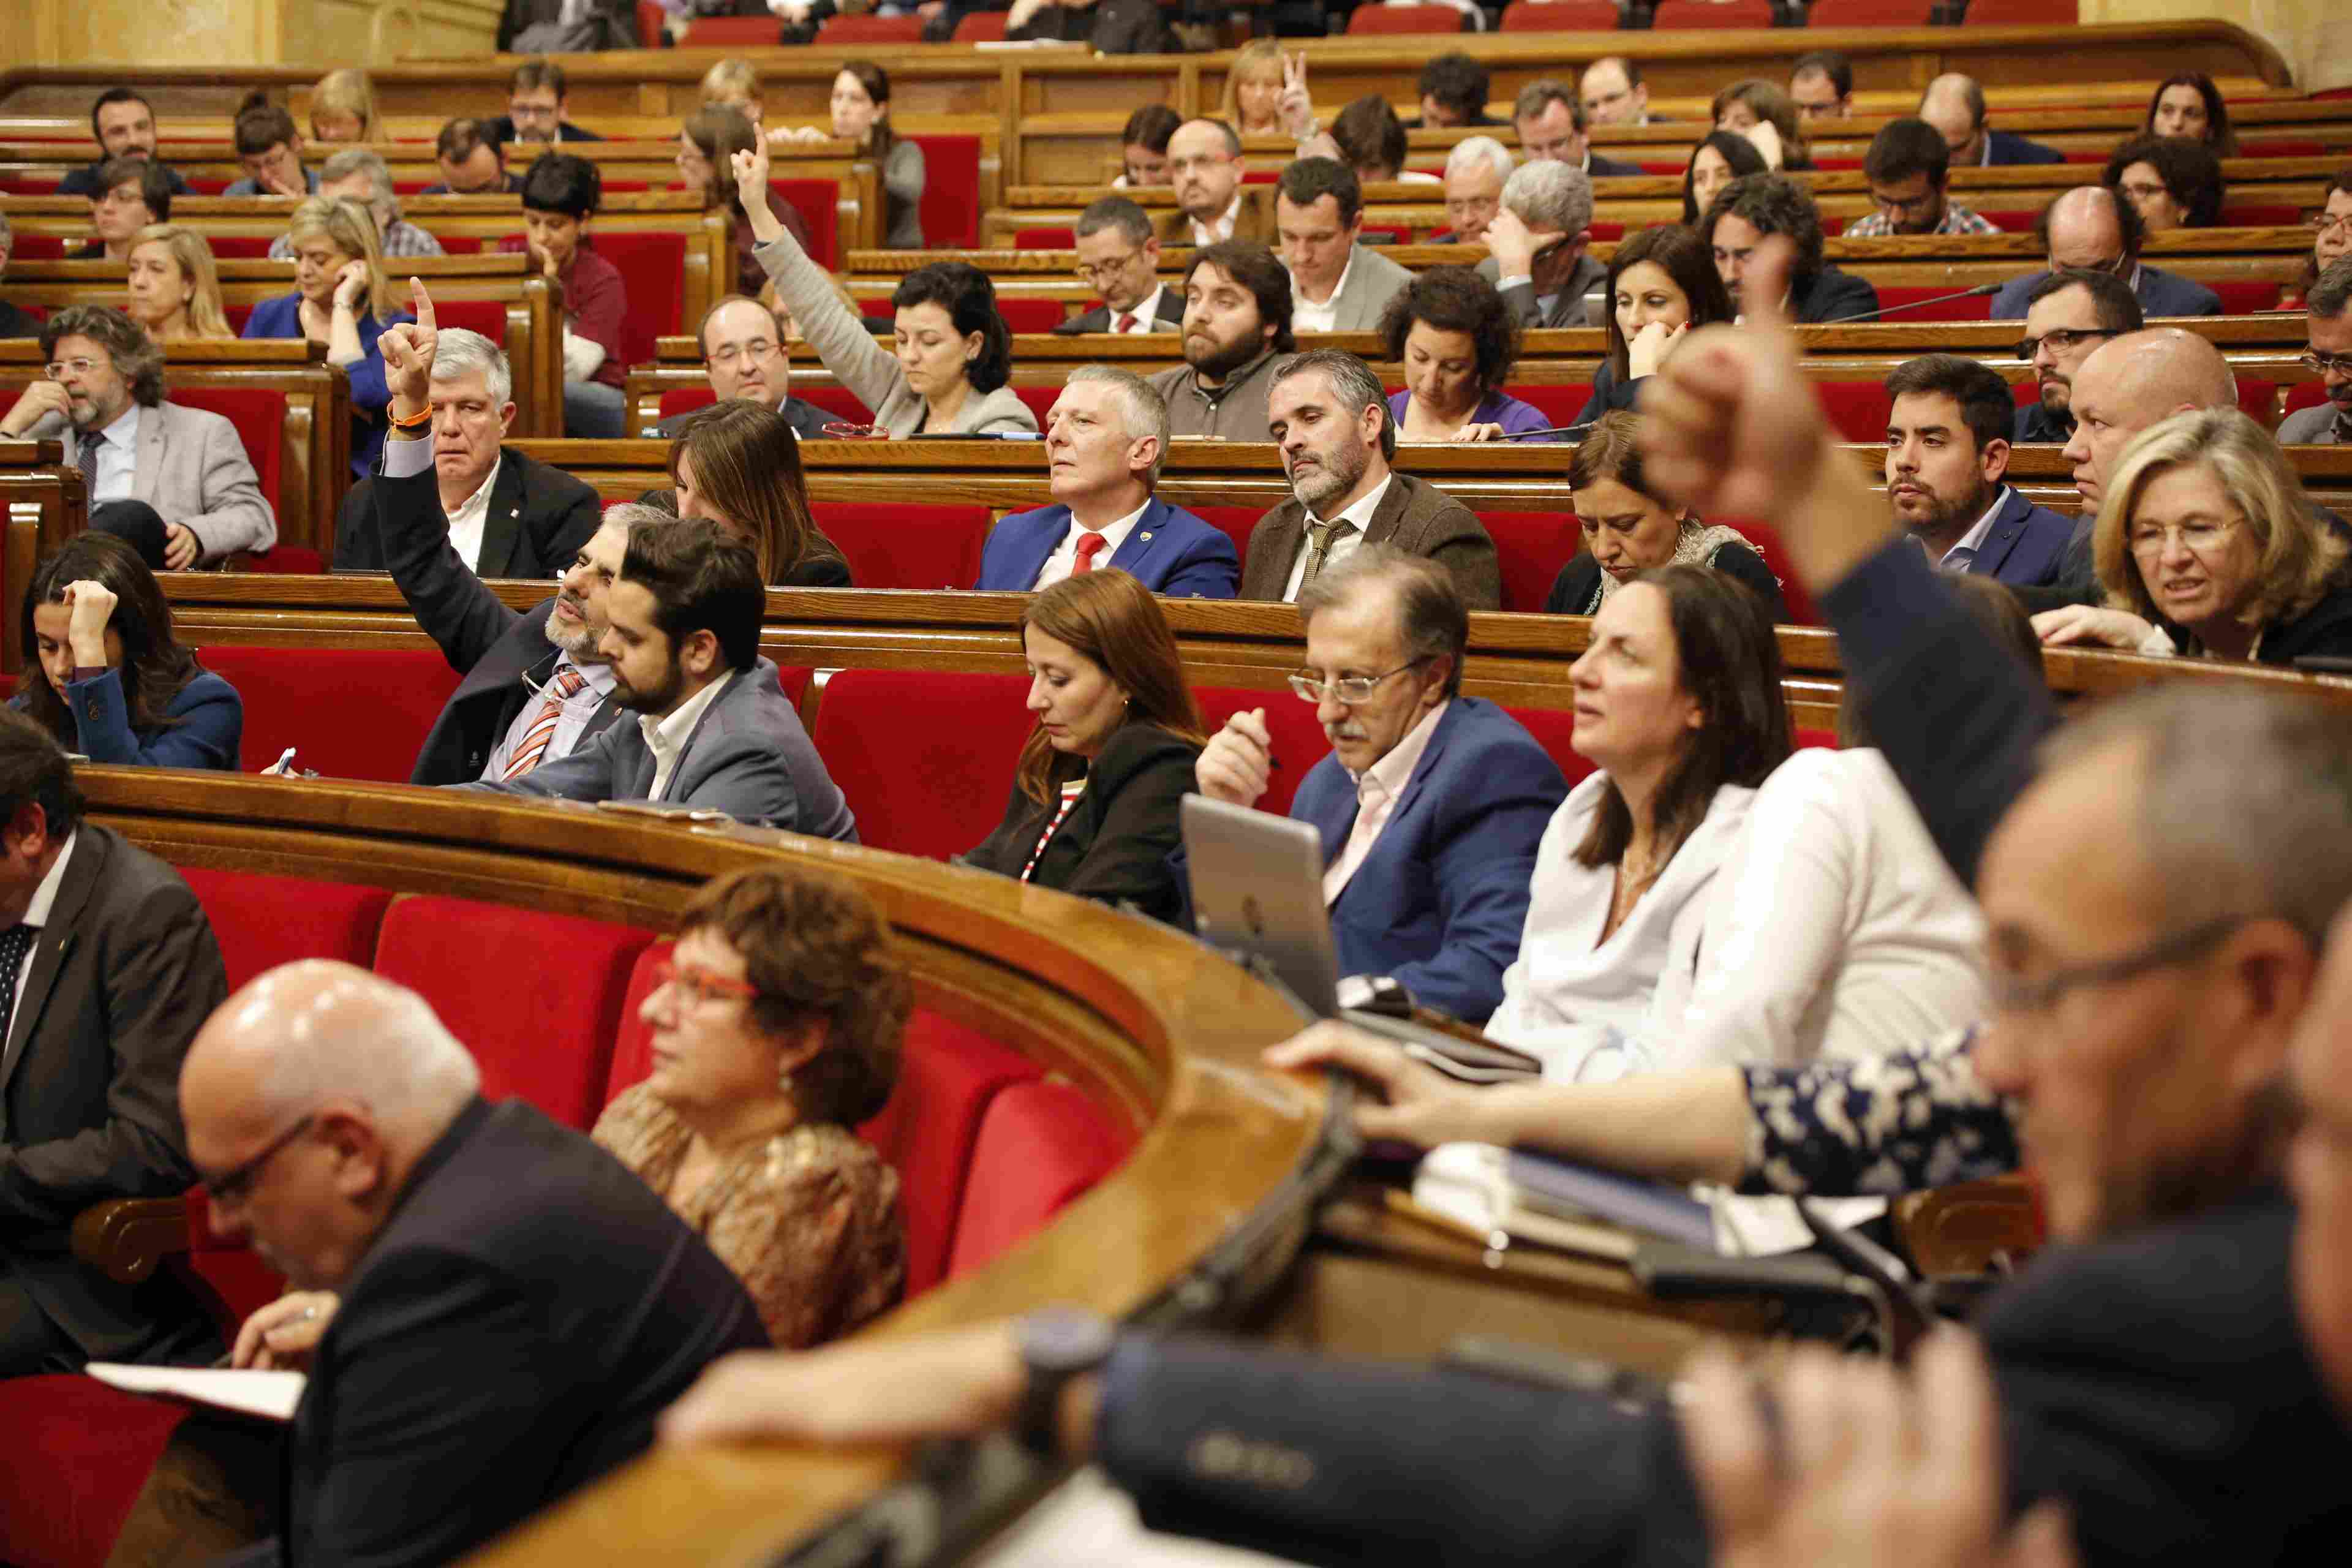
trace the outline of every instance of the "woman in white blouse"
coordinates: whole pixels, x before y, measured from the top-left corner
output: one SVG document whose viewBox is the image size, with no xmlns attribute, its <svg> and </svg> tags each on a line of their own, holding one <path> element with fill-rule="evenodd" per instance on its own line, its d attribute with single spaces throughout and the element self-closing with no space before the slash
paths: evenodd
<svg viewBox="0 0 2352 1568">
<path fill-rule="evenodd" d="M 1790 755 L 1791 736 L 1772 623 L 1760 599 L 1743 584 L 1703 566 L 1670 565 L 1637 575 L 1612 596 L 1593 620 L 1590 647 L 1573 667 L 1576 751 L 1601 770 L 1577 785 L 1555 815 L 1540 845 L 1518 959 L 1505 974 L 1505 997 L 1486 1033 L 1543 1059 L 1547 1079 L 1601 1080 L 1651 1067 L 1662 993 L 1679 995 L 1697 965 L 1713 880 L 1736 847 L 1758 786 Z"/>
</svg>

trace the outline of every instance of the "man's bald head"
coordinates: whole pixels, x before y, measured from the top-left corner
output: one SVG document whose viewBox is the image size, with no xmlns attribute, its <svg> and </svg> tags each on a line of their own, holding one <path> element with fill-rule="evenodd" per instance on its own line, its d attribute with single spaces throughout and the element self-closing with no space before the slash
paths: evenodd
<svg viewBox="0 0 2352 1568">
<path fill-rule="evenodd" d="M 2203 336 L 2178 328 L 2158 328 L 2128 334 L 2111 340 L 2085 359 L 2074 373 L 2070 402 L 2078 424 L 2064 450 L 2075 466 L 2076 485 L 2086 507 L 2096 507 L 2121 455 L 2138 434 L 2176 413 L 2236 406 L 2235 380 L 2220 351 Z"/>
<path fill-rule="evenodd" d="M 2103 185 L 2073 188 L 2055 198 L 2043 214 L 2040 226 L 2052 271 L 2073 268 L 2126 275 L 2138 256 L 2144 231 L 2136 211 L 2121 202 L 2116 192 Z"/>
<path fill-rule="evenodd" d="M 179 1094 L 191 1157 L 213 1191 L 215 1226 L 231 1237 L 249 1235 L 276 1268 L 304 1285 L 333 1288 L 355 1268 L 419 1160 L 478 1091 L 479 1075 L 471 1058 L 416 993 L 350 964 L 313 959 L 272 969 L 233 994 L 200 1030 L 182 1068 Z"/>
<path fill-rule="evenodd" d="M 1971 78 L 1956 72 L 1935 78 L 1923 93 L 1916 116 L 1934 127 L 1944 137 L 1952 166 L 1972 166 L 1981 162 L 1986 105 L 1981 87 Z"/>
</svg>

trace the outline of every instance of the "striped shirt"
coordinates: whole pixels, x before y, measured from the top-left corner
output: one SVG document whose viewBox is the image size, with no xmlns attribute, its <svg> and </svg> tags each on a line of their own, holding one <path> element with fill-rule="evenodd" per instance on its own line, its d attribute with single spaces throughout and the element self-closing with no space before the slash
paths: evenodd
<svg viewBox="0 0 2352 1568">
<path fill-rule="evenodd" d="M 1087 781 L 1083 775 L 1061 785 L 1059 805 L 1045 828 L 1020 874 L 1020 881 L 1029 881 L 1037 861 L 1084 792 Z"/>
</svg>

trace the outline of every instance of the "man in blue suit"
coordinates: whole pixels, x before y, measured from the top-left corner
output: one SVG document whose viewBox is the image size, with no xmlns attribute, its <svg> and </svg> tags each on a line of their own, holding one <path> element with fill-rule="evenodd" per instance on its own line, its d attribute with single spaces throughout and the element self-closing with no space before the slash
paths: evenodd
<svg viewBox="0 0 2352 1568">
<path fill-rule="evenodd" d="M 2073 530 L 2072 521 L 2032 502 L 2004 483 L 2014 403 L 2001 376 L 1977 362 L 1952 354 L 1928 354 L 1903 363 L 1885 380 L 1893 403 L 1887 430 L 1884 471 L 1895 517 L 1922 544 L 1931 559 L 1947 569 L 1995 577 L 2012 585 L 2042 585 L 2054 580 Z"/>
<path fill-rule="evenodd" d="M 1478 1025 L 1501 1003 L 1503 973 L 1517 957 L 1538 841 L 1568 790 L 1562 772 L 1524 728 L 1490 701 L 1459 695 L 1468 614 L 1445 568 L 1388 545 L 1364 544 L 1313 577 L 1297 601 L 1307 629 L 1306 666 L 1291 679 L 1302 697 L 1311 697 L 1333 749 L 1300 783 L 1290 814 L 1318 827 L 1325 855 L 1324 891 L 1340 964 L 1347 975 L 1391 976 L 1419 1003 Z M 1237 714 L 1204 747 L 1195 771 L 1201 794 L 1239 805 L 1254 805 L 1266 790 L 1274 763 L 1263 710 Z"/>
<path fill-rule="evenodd" d="M 1951 168 L 2063 163 L 2063 153 L 2010 132 L 1991 129 L 1987 122 L 1987 105 L 1980 84 L 1966 75 L 1952 73 L 1936 78 L 1923 93 L 1916 116 L 1936 127 L 1945 139 Z"/>
<path fill-rule="evenodd" d="M 2047 269 L 2010 280 L 1993 296 L 1989 312 L 1992 320 L 2021 320 L 2027 316 L 2032 289 L 2048 274 L 2073 268 L 2106 272 L 2127 282 L 2147 318 L 2223 314 L 2219 295 L 2203 285 L 2149 266 L 2139 259 L 2146 231 L 2137 210 L 2105 185 L 2094 185 L 2067 190 L 2051 202 L 2038 217 L 2035 231 L 2048 258 Z"/>
<path fill-rule="evenodd" d="M 1076 573 L 1116 566 L 1162 595 L 1230 599 L 1235 595 L 1240 568 L 1238 552 L 1230 537 L 1193 514 L 1153 498 L 1152 489 L 1169 444 L 1169 415 L 1161 395 L 1140 377 L 1113 367 L 1089 365 L 1073 372 L 1048 415 L 1045 445 L 1054 505 L 1008 516 L 998 523 L 986 542 L 977 590 L 1023 592 L 1045 587 Z"/>
</svg>

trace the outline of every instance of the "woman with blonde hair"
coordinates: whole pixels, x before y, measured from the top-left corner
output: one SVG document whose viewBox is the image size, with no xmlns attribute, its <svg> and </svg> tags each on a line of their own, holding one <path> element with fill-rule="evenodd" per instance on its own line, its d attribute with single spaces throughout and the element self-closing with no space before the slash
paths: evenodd
<svg viewBox="0 0 2352 1568">
<path fill-rule="evenodd" d="M 745 540 L 753 550 L 761 581 L 777 586 L 849 587 L 855 584 L 838 548 L 817 529 L 810 511 L 797 440 L 788 420 L 769 406 L 740 399 L 730 399 L 695 415 L 671 448 L 668 466 L 680 517 L 705 519 Z"/>
<path fill-rule="evenodd" d="M 312 89 L 309 109 L 312 141 L 320 142 L 373 142 L 385 139 L 380 121 L 372 80 L 365 70 L 346 68 L 328 73 Z"/>
<path fill-rule="evenodd" d="M 159 342 L 235 339 L 226 321 L 215 258 L 205 237 L 191 229 L 174 224 L 153 224 L 136 231 L 129 256 L 126 313 Z"/>
<path fill-rule="evenodd" d="M 2242 412 L 2233 408 L 2179 414 L 2143 432 L 2126 449 L 2094 525 L 2093 548 L 2105 606 L 2066 606 L 2034 617 L 2044 644 L 2102 646 L 2158 656 L 2178 655 L 2291 666 L 2301 657 L 2352 658 L 2352 580 L 2347 580 L 2347 542 L 2338 525 L 2311 506 L 2289 461 L 2270 434 Z"/>
<path fill-rule="evenodd" d="M 1313 126 L 1299 133 L 1286 119 L 1283 100 L 1295 71 L 1303 76 L 1303 65 L 1297 66 L 1286 56 L 1278 38 L 1256 38 L 1238 49 L 1226 76 L 1217 116 L 1242 136 L 1296 134 L 1301 136 L 1313 134 Z"/>
<path fill-rule="evenodd" d="M 295 253 L 295 292 L 258 304 L 243 331 L 245 339 L 304 338 L 326 344 L 328 362 L 344 368 L 349 377 L 353 423 L 352 471 L 359 478 L 373 473 L 386 432 L 383 418 L 390 396 L 378 341 L 386 326 L 411 319 L 392 308 L 393 291 L 384 271 L 374 221 L 364 205 L 348 199 L 311 196 L 294 207 L 287 233 Z"/>
<path fill-rule="evenodd" d="M 1194 767 L 1206 737 L 1174 639 L 1156 598 L 1122 570 L 1102 569 L 1073 574 L 1032 595 L 1022 615 L 1022 637 L 1031 682 L 1026 704 L 1038 721 L 1022 747 L 1004 818 L 990 837 L 961 859 L 964 864 L 1113 905 L 1130 903 L 1155 918 L 1173 919 L 1181 900 L 1168 858 L 1178 846 L 1180 801 L 1193 788 Z"/>
<path fill-rule="evenodd" d="M 699 86 L 700 108 L 732 108 L 756 127 L 761 123 L 763 110 L 762 87 L 755 67 L 741 58 L 727 58 L 715 62 L 702 78 Z"/>
</svg>

